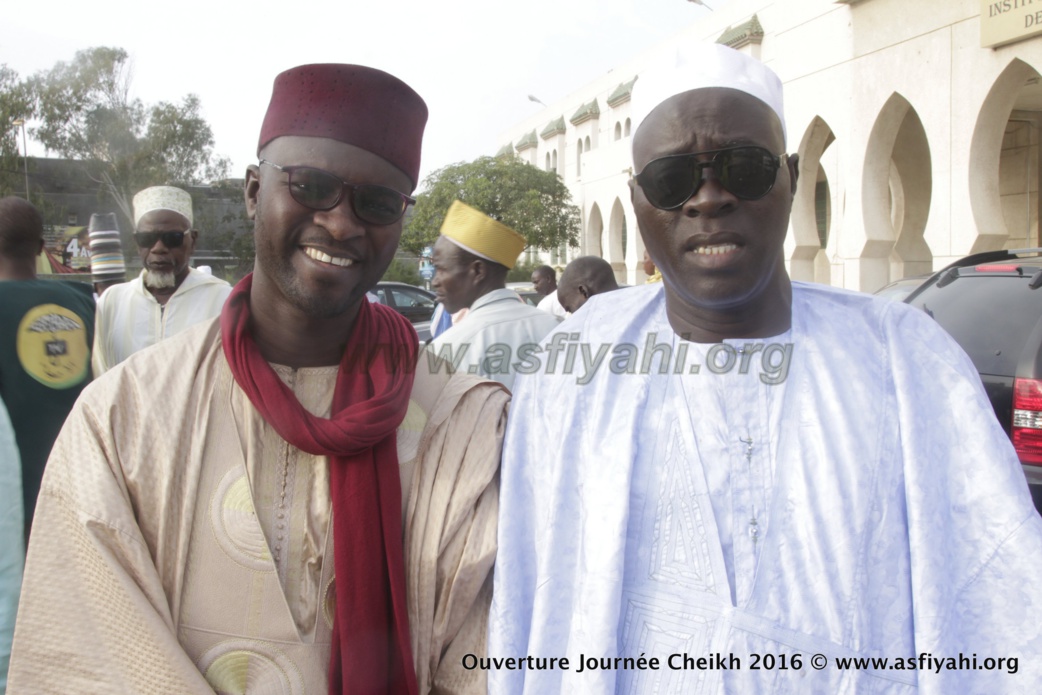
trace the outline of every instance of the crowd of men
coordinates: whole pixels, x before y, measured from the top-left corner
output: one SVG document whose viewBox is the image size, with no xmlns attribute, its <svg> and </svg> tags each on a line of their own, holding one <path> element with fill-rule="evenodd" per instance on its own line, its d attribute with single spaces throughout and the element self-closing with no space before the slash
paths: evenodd
<svg viewBox="0 0 1042 695">
<path fill-rule="evenodd" d="M 422 347 L 407 319 L 366 297 L 393 260 L 419 175 L 427 104 L 401 79 L 367 66 L 301 65 L 277 75 L 244 188 L 257 251 L 254 272 L 232 287 L 188 267 L 197 234 L 187 193 L 162 185 L 134 196 L 134 237 L 145 270 L 135 280 L 99 287 L 101 297 L 35 278 L 30 263 L 42 246 L 40 213 L 19 198 L 0 201 L 0 496 L 17 449 L 25 495 L 0 508 L 0 617 L 9 627 L 18 603 L 7 686 L 11 692 L 113 692 L 456 693 L 1037 692 L 1042 685 L 1042 528 L 1015 455 L 966 356 L 925 314 L 865 295 L 789 280 L 782 255 L 800 163 L 787 149 L 781 83 L 769 69 L 744 54 L 714 44 L 692 47 L 675 62 L 643 73 L 634 88 L 631 198 L 655 282 L 620 290 L 610 265 L 598 258 L 576 258 L 560 277 L 548 266 L 533 272 L 541 308 L 531 307 L 504 285 L 526 242 L 516 231 L 460 200 L 451 205 L 434 248 L 432 284 L 446 318 L 434 341 Z M 109 224 L 97 222 L 99 284 L 122 270 Z M 52 408 L 47 432 L 25 414 Z M 717 655 L 727 668 L 686 666 L 699 660 Z M 842 659 L 894 659 L 846 669 Z M 931 667 L 899 665 L 925 654 Z"/>
</svg>

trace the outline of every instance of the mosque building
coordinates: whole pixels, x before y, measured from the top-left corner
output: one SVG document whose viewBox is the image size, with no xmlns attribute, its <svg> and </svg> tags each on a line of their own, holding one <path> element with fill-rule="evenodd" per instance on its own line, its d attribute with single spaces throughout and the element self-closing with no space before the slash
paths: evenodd
<svg viewBox="0 0 1042 695">
<path fill-rule="evenodd" d="M 788 153 L 799 153 L 799 181 L 784 252 L 792 278 L 871 292 L 896 279 L 927 273 L 972 252 L 1039 247 L 1040 129 L 1042 122 L 1042 0 L 734 0 L 705 15 L 675 36 L 502 132 L 500 154 L 514 153 L 529 164 L 560 173 L 581 212 L 582 232 L 579 246 L 540 253 L 542 259 L 560 267 L 579 255 L 596 254 L 611 262 L 620 283 L 641 284 L 643 247 L 630 201 L 631 92 L 642 71 L 672 56 L 686 41 L 720 42 L 764 61 L 784 82 Z"/>
</svg>

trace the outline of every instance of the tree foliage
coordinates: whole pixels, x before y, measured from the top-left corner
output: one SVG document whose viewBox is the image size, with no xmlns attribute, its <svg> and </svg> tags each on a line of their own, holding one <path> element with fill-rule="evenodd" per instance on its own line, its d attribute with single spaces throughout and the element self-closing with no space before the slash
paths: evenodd
<svg viewBox="0 0 1042 695">
<path fill-rule="evenodd" d="M 472 162 L 451 164 L 430 174 L 423 182 L 423 192 L 417 198 L 417 203 L 403 233 L 401 247 L 415 253 L 436 240 L 446 213 L 453 201 L 458 199 L 501 221 L 526 237 L 529 245 L 544 249 L 558 248 L 563 242 L 573 247 L 578 244 L 580 229 L 579 209 L 571 203 L 570 192 L 556 173 L 541 170 L 514 157 L 482 157 Z"/>
<path fill-rule="evenodd" d="M 21 129 L 13 123 L 18 119 L 28 120 L 33 114 L 32 98 L 25 84 L 19 80 L 18 74 L 4 64 L 0 64 L 0 196 L 6 196 L 15 193 L 25 193 L 22 153 Z"/>
<path fill-rule="evenodd" d="M 530 283 L 532 275 L 535 269 L 543 265 L 542 262 L 520 259 L 513 268 L 509 270 L 506 280 L 509 282 L 519 282 Z"/>
<path fill-rule="evenodd" d="M 198 189 L 191 191 L 195 216 L 195 227 L 201 231 L 196 254 L 202 249 L 228 252 L 234 261 L 224 264 L 223 278 L 234 283 L 253 270 L 255 255 L 253 221 L 248 218 L 243 200 L 242 185 L 233 185 L 231 181 L 225 180 L 207 189 L 205 195 Z"/>
<path fill-rule="evenodd" d="M 198 96 L 187 94 L 180 103 L 161 102 L 151 106 L 130 97 L 131 73 L 127 52 L 118 48 L 96 47 L 77 52 L 71 62 L 58 62 L 53 68 L 36 74 L 27 81 L 27 88 L 33 99 L 34 113 L 39 125 L 31 130 L 32 136 L 46 147 L 64 157 L 92 162 L 91 173 L 130 221 L 132 195 L 139 190 L 155 184 L 192 185 L 227 176 L 228 160 L 213 154 L 214 139 L 210 126 L 201 115 Z"/>
<path fill-rule="evenodd" d="M 402 282 L 410 285 L 419 286 L 423 285 L 423 280 L 419 273 L 415 260 L 411 260 L 400 258 L 395 258 L 389 266 L 381 278 L 381 281 L 387 281 Z"/>
</svg>

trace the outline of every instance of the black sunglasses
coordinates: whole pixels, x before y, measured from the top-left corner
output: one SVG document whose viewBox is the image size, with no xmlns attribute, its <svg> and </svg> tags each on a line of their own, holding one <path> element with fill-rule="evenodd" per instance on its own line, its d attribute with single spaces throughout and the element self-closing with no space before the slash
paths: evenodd
<svg viewBox="0 0 1042 695">
<path fill-rule="evenodd" d="M 161 241 L 166 248 L 171 249 L 183 246 L 185 235 L 189 232 L 185 231 L 159 231 L 157 232 L 135 232 L 134 237 L 137 244 L 140 248 L 152 248 L 157 241 Z"/>
<path fill-rule="evenodd" d="M 696 193 L 704 180 L 704 169 L 711 168 L 715 177 L 722 187 L 738 198 L 744 200 L 757 200 L 767 195 L 775 184 L 777 173 L 786 155 L 773 155 L 769 150 L 755 146 L 737 146 L 717 150 L 668 156 L 650 161 L 634 179 L 643 191 L 646 198 L 656 208 L 670 210 L 680 207 Z M 710 155 L 712 159 L 706 160 L 699 159 Z"/>
<path fill-rule="evenodd" d="M 331 210 L 339 204 L 347 191 L 352 210 L 360 220 L 377 225 L 388 225 L 400 220 L 409 205 L 415 204 L 416 200 L 396 190 L 382 186 L 369 184 L 352 184 L 344 181 L 334 174 L 320 169 L 302 166 L 282 166 L 261 158 L 260 162 L 287 174 L 290 195 L 296 202 L 308 208 L 321 211 Z"/>
</svg>

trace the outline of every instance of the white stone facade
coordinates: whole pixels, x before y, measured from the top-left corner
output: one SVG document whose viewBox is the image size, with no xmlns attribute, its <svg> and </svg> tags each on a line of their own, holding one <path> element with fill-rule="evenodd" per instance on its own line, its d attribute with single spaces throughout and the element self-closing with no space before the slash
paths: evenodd
<svg viewBox="0 0 1042 695">
<path fill-rule="evenodd" d="M 607 74 L 505 131 L 500 140 L 505 149 L 526 140 L 519 156 L 535 166 L 558 170 L 582 212 L 581 246 L 540 257 L 558 267 L 580 254 L 600 255 L 612 263 L 620 282 L 642 283 L 643 246 L 632 210 L 628 183 L 631 174 L 629 100 L 618 96 L 639 73 L 683 41 L 716 41 L 727 34 L 729 44 L 760 59 L 778 73 L 784 83 L 788 151 L 800 154 L 800 179 L 785 249 L 792 277 L 871 292 L 894 279 L 928 272 L 966 254 L 985 250 L 1039 246 L 1040 128 L 1042 124 L 1042 36 L 1022 39 L 997 48 L 982 47 L 980 14 L 1002 11 L 1003 0 L 736 0 L 703 17 L 671 40 Z M 595 100 L 600 115 L 582 118 L 579 112 Z M 1036 4 L 1042 24 L 1042 0 L 1017 0 L 1021 6 Z M 549 126 L 563 118 L 563 133 Z"/>
</svg>

